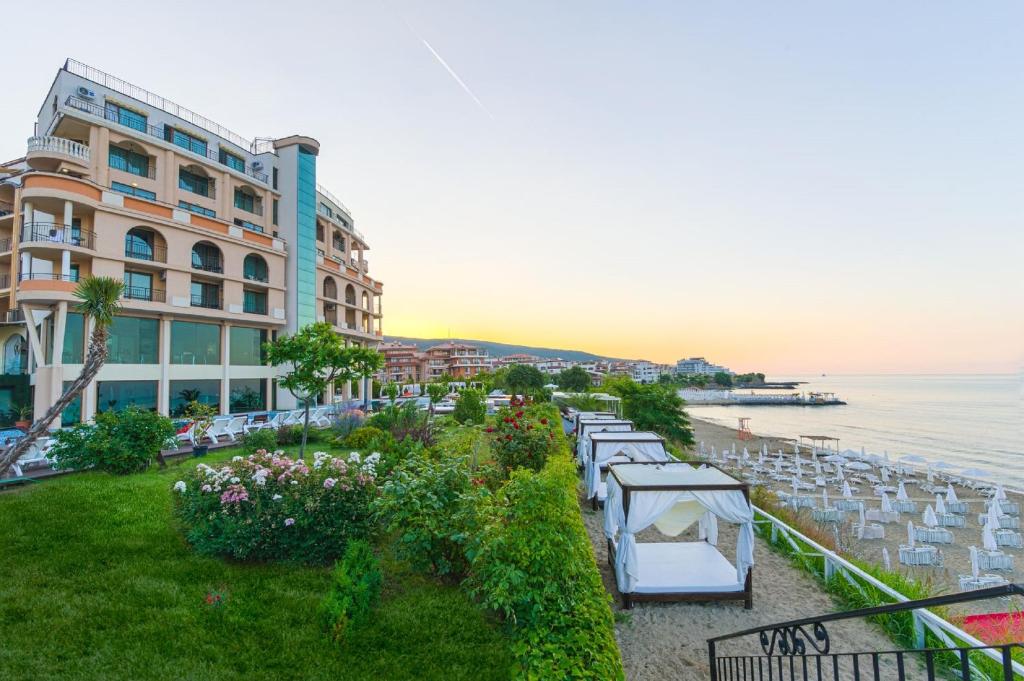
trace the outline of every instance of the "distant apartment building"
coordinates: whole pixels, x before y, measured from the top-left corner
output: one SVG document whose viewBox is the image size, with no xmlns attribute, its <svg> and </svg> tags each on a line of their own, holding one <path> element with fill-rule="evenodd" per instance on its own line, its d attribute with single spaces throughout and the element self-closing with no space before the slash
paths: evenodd
<svg viewBox="0 0 1024 681">
<path fill-rule="evenodd" d="M 643 384 L 657 383 L 662 373 L 662 365 L 658 365 L 647 361 L 640 361 L 632 363 L 631 379 L 636 382 Z"/>
<path fill-rule="evenodd" d="M 293 406 L 294 398 L 276 385 L 277 370 L 266 363 L 261 344 L 318 320 L 328 321 L 349 345 L 374 346 L 380 341 L 382 284 L 369 276 L 365 253 L 370 247 L 345 206 L 317 182 L 318 141 L 307 136 L 247 139 L 156 94 L 71 59 L 59 70 L 42 103 L 25 156 L 0 166 L 0 345 L 3 349 L 3 376 L 0 380 L 0 411 L 21 393 L 41 415 L 80 371 L 91 329 L 75 308 L 73 292 L 81 276 L 100 275 L 123 280 L 122 310 L 110 329 L 109 358 L 96 379 L 61 417 L 63 425 L 91 419 L 97 411 L 134 405 L 168 414 L 177 414 L 188 400 L 197 399 L 227 413 Z M 334 385 L 320 398 L 326 401 L 368 393 L 369 385 Z"/>
<path fill-rule="evenodd" d="M 534 365 L 542 372 L 549 375 L 554 375 L 559 373 L 576 365 L 575 362 L 558 358 L 544 359 Z"/>
<path fill-rule="evenodd" d="M 394 382 L 404 384 L 429 382 L 427 369 L 428 363 L 427 354 L 419 349 L 416 345 L 397 342 L 379 344 L 377 350 L 382 353 L 385 363 L 381 373 L 381 380 L 385 383 Z"/>
<path fill-rule="evenodd" d="M 471 378 L 484 371 L 489 371 L 492 366 L 487 352 L 476 346 L 458 343 L 443 343 L 426 349 L 426 373 L 428 382 L 447 374 L 457 379 Z"/>
<path fill-rule="evenodd" d="M 536 366 L 544 360 L 540 357 L 521 353 L 517 353 L 494 358 L 492 358 L 492 367 L 496 369 L 506 366 L 517 364 Z"/>
<path fill-rule="evenodd" d="M 703 375 L 712 376 L 717 373 L 722 372 L 733 374 L 727 367 L 710 363 L 706 361 L 704 357 L 694 357 L 687 359 L 679 359 L 676 365 L 676 373 L 679 375 Z"/>
</svg>

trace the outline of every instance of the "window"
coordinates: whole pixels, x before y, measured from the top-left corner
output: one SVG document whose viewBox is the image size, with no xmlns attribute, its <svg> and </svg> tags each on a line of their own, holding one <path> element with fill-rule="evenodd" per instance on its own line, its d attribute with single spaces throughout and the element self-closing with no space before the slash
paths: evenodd
<svg viewBox="0 0 1024 681">
<path fill-rule="evenodd" d="M 234 218 L 233 222 L 236 225 L 256 232 L 263 233 L 264 231 L 263 227 L 254 223 L 237 218 Z"/>
<path fill-rule="evenodd" d="M 150 261 L 154 261 L 154 242 L 155 240 L 153 232 L 139 228 L 133 228 L 126 234 L 125 241 L 125 257 Z"/>
<path fill-rule="evenodd" d="M 206 197 L 211 197 L 212 182 L 209 178 L 191 172 L 183 168 L 179 168 L 179 188 Z"/>
<path fill-rule="evenodd" d="M 319 206 L 320 212 L 330 217 L 334 217 L 333 210 L 325 203 L 321 202 Z"/>
<path fill-rule="evenodd" d="M 185 201 L 179 201 L 178 207 L 185 210 L 202 215 L 210 217 L 216 217 L 216 213 L 215 211 L 205 207 Z"/>
<path fill-rule="evenodd" d="M 211 309 L 221 309 L 221 303 L 220 286 L 212 283 L 192 281 L 191 284 L 191 305 Z"/>
<path fill-rule="evenodd" d="M 142 132 L 147 132 L 147 117 L 144 115 L 131 110 L 112 102 L 106 102 L 105 107 L 106 119 L 115 121 L 124 126 L 129 127 Z"/>
<path fill-rule="evenodd" d="M 156 200 L 156 194 L 154 192 L 118 182 L 111 182 L 111 190 L 121 193 L 151 200 Z"/>
<path fill-rule="evenodd" d="M 230 153 L 223 149 L 220 149 L 219 157 L 220 163 L 240 172 L 245 172 L 245 161 L 240 157 Z"/>
<path fill-rule="evenodd" d="M 272 170 L 272 186 L 274 190 L 278 189 L 278 168 L 274 167 Z"/>
<path fill-rule="evenodd" d="M 65 364 L 82 364 L 84 361 L 84 317 L 81 313 L 68 312 L 66 316 L 62 362 Z"/>
<path fill-rule="evenodd" d="M 219 325 L 206 323 L 173 321 L 171 325 L 171 364 L 204 365 L 220 365 L 220 350 L 221 329 Z"/>
<path fill-rule="evenodd" d="M 221 380 L 200 379 L 198 380 L 173 380 L 169 382 L 169 411 L 171 416 L 183 416 L 188 404 L 193 401 L 212 406 L 219 414 L 220 410 L 220 392 Z"/>
<path fill-rule="evenodd" d="M 108 153 L 108 163 L 109 167 L 133 174 L 142 177 L 151 177 L 150 159 L 147 155 L 111 144 Z"/>
<path fill-rule="evenodd" d="M 159 321 L 155 319 L 137 317 L 115 316 L 109 331 L 107 364 L 159 364 Z"/>
<path fill-rule="evenodd" d="M 265 282 L 269 282 L 268 269 L 267 264 L 263 258 L 255 254 L 248 254 L 243 261 L 243 275 L 245 279 L 256 281 Z"/>
<path fill-rule="evenodd" d="M 243 290 L 243 311 L 246 313 L 263 315 L 267 315 L 267 294 L 265 291 Z"/>
<path fill-rule="evenodd" d="M 212 272 L 221 273 L 223 270 L 221 254 L 219 249 L 213 244 L 206 242 L 198 242 L 193 246 L 192 253 L 192 268 Z"/>
<path fill-rule="evenodd" d="M 67 407 L 62 411 L 61 418 L 61 426 L 64 427 L 72 426 L 81 422 L 81 412 L 82 398 L 81 393 L 78 393 Z M 72 381 L 65 381 L 63 384 L 63 389 L 66 390 L 71 387 Z"/>
<path fill-rule="evenodd" d="M 324 240 L 324 229 L 323 225 L 318 222 L 316 226 L 316 240 L 323 242 Z"/>
<path fill-rule="evenodd" d="M 239 188 L 234 189 L 234 205 L 235 207 L 251 213 L 255 213 L 255 196 Z"/>
<path fill-rule="evenodd" d="M 124 297 L 128 299 L 151 301 L 153 300 L 152 274 L 148 273 L 128 271 L 126 269 L 124 279 Z"/>
<path fill-rule="evenodd" d="M 336 283 L 332 277 L 326 277 L 323 284 L 323 297 L 334 300 L 337 299 L 337 287 Z"/>
<path fill-rule="evenodd" d="M 230 364 L 237 366 L 258 366 L 266 364 L 266 360 L 263 346 L 268 340 L 267 330 L 245 327 L 231 327 L 230 332 Z"/>
<path fill-rule="evenodd" d="M 345 250 L 345 242 L 343 237 L 340 232 L 335 231 L 332 236 L 332 245 L 335 250 L 339 251 L 343 254 Z"/>
<path fill-rule="evenodd" d="M 278 225 L 278 220 L 279 200 L 275 198 L 272 202 L 272 224 L 276 226 Z M 275 173 L 276 175 L 276 168 Z"/>
<path fill-rule="evenodd" d="M 164 132 L 165 139 L 176 145 L 192 152 L 203 156 L 207 156 L 207 142 L 193 134 L 165 125 Z"/>
<path fill-rule="evenodd" d="M 149 411 L 157 411 L 157 399 L 158 381 L 134 381 L 102 381 L 97 383 L 97 411 L 102 412 L 111 410 L 119 411 L 133 405 Z"/>
<path fill-rule="evenodd" d="M 257 378 L 249 378 L 245 379 L 231 379 L 230 384 L 230 400 L 229 409 L 231 413 L 258 411 L 266 410 L 266 380 Z"/>
<path fill-rule="evenodd" d="M 80 275 L 80 265 L 76 263 L 70 264 L 69 273 L 69 281 L 74 282 L 79 281 Z"/>
<path fill-rule="evenodd" d="M 4 373 L 8 375 L 17 375 L 27 373 L 28 361 L 28 345 L 24 337 L 20 335 L 13 335 L 5 342 L 4 349 Z"/>
</svg>

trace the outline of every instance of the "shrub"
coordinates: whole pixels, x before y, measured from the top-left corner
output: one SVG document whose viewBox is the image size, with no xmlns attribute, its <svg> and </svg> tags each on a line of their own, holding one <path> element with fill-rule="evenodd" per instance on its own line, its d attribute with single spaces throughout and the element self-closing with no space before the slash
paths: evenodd
<svg viewBox="0 0 1024 681">
<path fill-rule="evenodd" d="M 302 431 L 302 427 L 291 425 L 283 425 L 276 430 L 277 444 L 281 446 L 289 446 L 301 443 Z"/>
<path fill-rule="evenodd" d="M 274 430 L 267 428 L 251 431 L 242 435 L 241 441 L 241 445 L 246 454 L 254 454 L 260 450 L 271 451 L 275 449 L 278 443 L 278 435 Z"/>
<path fill-rule="evenodd" d="M 321 604 L 319 610 L 322 625 L 335 641 L 343 641 L 350 628 L 364 622 L 380 596 L 382 581 L 382 575 L 378 559 L 374 556 L 369 544 L 363 540 L 354 540 L 349 542 L 342 559 L 334 568 L 331 587 Z"/>
<path fill-rule="evenodd" d="M 417 569 L 440 575 L 461 576 L 467 571 L 466 544 L 476 525 L 476 511 L 479 500 L 486 493 L 478 480 L 473 480 L 465 457 L 448 457 L 435 461 L 421 457 L 413 457 L 399 465 L 382 487 L 382 492 L 374 506 L 390 532 L 399 532 L 396 542 L 396 554 Z"/>
<path fill-rule="evenodd" d="M 367 452 L 380 452 L 389 451 L 396 446 L 395 438 L 389 433 L 373 426 L 363 426 L 353 431 L 342 443 L 344 447 Z"/>
<path fill-rule="evenodd" d="M 363 412 L 358 410 L 350 410 L 337 415 L 332 422 L 331 428 L 333 437 L 336 442 L 344 439 L 356 429 L 363 425 L 365 421 L 365 416 Z"/>
<path fill-rule="evenodd" d="M 262 451 L 248 457 L 237 456 L 218 469 L 202 463 L 175 485 L 175 510 L 188 540 L 199 553 L 242 559 L 299 561 L 312 564 L 326 564 L 340 557 L 350 539 L 366 538 L 372 529 L 370 503 L 376 492 L 375 456 L 362 461 L 357 453 L 346 460 L 315 452 L 312 464 L 276 453 Z"/>
<path fill-rule="evenodd" d="M 545 409 L 539 417 L 536 408 L 528 410 L 523 407 L 514 407 L 501 409 L 497 416 L 497 427 L 487 429 L 493 433 L 492 449 L 497 462 L 507 473 L 519 468 L 539 471 L 544 465 L 553 443 L 554 435 L 551 416 L 547 414 L 553 410 Z M 555 423 L 559 423 L 556 411 L 551 413 L 555 413 Z"/>
<path fill-rule="evenodd" d="M 429 448 L 433 443 L 433 438 L 429 415 L 419 409 L 415 401 L 409 401 L 399 405 L 388 405 L 368 419 L 368 425 L 390 433 L 396 441 L 401 441 L 409 437 L 422 443 Z"/>
<path fill-rule="evenodd" d="M 456 403 L 453 413 L 453 417 L 456 422 L 463 424 L 481 424 L 485 422 L 487 408 L 483 393 L 482 391 L 474 389 L 466 389 L 461 392 Z"/>
<path fill-rule="evenodd" d="M 515 679 L 623 679 L 623 672 L 616 642 L 610 602 L 597 570 L 576 497 L 577 480 L 565 438 L 559 433 L 554 439 L 552 455 L 542 471 L 515 470 L 509 481 L 482 511 L 482 528 L 472 546 L 470 588 L 484 605 L 504 615 L 513 627 L 513 651 L 516 657 Z"/>
<path fill-rule="evenodd" d="M 79 424 L 68 430 L 56 432 L 54 445 L 50 453 L 56 460 L 57 468 L 72 469 L 94 468 L 117 474 L 128 474 L 146 470 L 155 458 L 159 458 L 160 450 L 175 436 L 175 429 L 171 420 L 157 413 L 132 406 L 122 411 L 109 411 L 96 414 L 95 425 Z"/>
</svg>

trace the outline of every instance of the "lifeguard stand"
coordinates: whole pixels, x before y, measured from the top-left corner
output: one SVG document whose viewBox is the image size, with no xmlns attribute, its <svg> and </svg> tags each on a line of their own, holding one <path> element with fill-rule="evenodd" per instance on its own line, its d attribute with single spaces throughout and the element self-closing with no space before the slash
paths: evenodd
<svg viewBox="0 0 1024 681">
<path fill-rule="evenodd" d="M 749 426 L 750 417 L 739 417 L 738 419 L 737 438 L 742 441 L 751 440 L 755 437 L 754 436 Z"/>
</svg>

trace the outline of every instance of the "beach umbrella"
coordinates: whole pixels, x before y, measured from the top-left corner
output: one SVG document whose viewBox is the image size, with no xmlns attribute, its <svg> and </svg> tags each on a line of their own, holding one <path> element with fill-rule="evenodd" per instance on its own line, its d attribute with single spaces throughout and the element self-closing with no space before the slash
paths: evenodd
<svg viewBox="0 0 1024 681">
<path fill-rule="evenodd" d="M 794 497 L 798 496 L 799 490 L 799 482 L 797 478 L 793 476 L 792 481 L 793 495 Z"/>
<path fill-rule="evenodd" d="M 845 457 L 842 456 L 842 455 L 834 454 L 822 457 L 822 461 L 833 463 L 840 463 L 845 461 Z"/>
<path fill-rule="evenodd" d="M 846 468 L 853 470 L 864 471 L 871 470 L 872 466 L 867 463 L 859 461 L 855 461 L 846 464 Z"/>
<path fill-rule="evenodd" d="M 978 579 L 980 573 L 980 569 L 978 551 L 975 546 L 970 546 L 970 556 L 972 576 L 976 579 Z"/>
<path fill-rule="evenodd" d="M 898 490 L 896 495 L 896 499 L 900 501 L 908 501 L 909 498 L 906 492 L 904 482 L 899 480 Z"/>
<path fill-rule="evenodd" d="M 864 447 L 862 445 L 860 452 L 860 456 L 862 460 L 866 458 L 866 451 Z"/>
<path fill-rule="evenodd" d="M 935 509 L 937 514 L 945 515 L 947 512 L 944 499 L 943 499 L 942 495 L 936 494 L 936 500 Z"/>
<path fill-rule="evenodd" d="M 736 454 L 736 445 L 734 441 L 732 444 L 731 442 L 731 453 L 734 457 Z"/>
<path fill-rule="evenodd" d="M 927 482 L 930 484 L 934 484 L 934 472 L 933 470 L 930 466 L 927 470 L 926 475 Z"/>
<path fill-rule="evenodd" d="M 886 571 L 891 571 L 891 563 L 889 553 L 886 547 L 882 547 L 882 553 L 883 565 Z"/>
<path fill-rule="evenodd" d="M 744 461 L 749 461 L 750 457 L 750 455 L 747 448 L 745 446 L 742 451 L 742 457 Z"/>
<path fill-rule="evenodd" d="M 958 498 L 954 488 L 952 484 L 948 482 L 946 493 L 946 501 L 952 503 L 958 502 Z"/>
<path fill-rule="evenodd" d="M 775 464 L 774 466 L 776 474 L 781 474 L 783 460 L 779 458 L 775 460 Z"/>
<path fill-rule="evenodd" d="M 822 492 L 823 505 L 823 509 L 829 509 L 829 504 L 828 493 L 827 489 L 823 489 Z"/>
<path fill-rule="evenodd" d="M 860 529 L 858 533 L 858 538 L 863 538 L 863 529 L 866 525 L 866 519 L 864 507 L 864 504 L 861 504 L 858 509 L 859 525 Z"/>
<path fill-rule="evenodd" d="M 802 478 L 803 473 L 801 465 L 799 458 L 798 458 L 796 463 L 795 472 L 795 473 L 798 478 Z"/>
<path fill-rule="evenodd" d="M 1001 509 L 998 501 L 994 500 L 989 502 L 986 520 L 986 525 L 991 527 L 993 532 L 1000 528 L 999 517 L 1000 519 Z"/>
<path fill-rule="evenodd" d="M 848 482 L 844 481 L 842 489 L 842 496 L 845 498 L 852 498 L 852 491 L 850 486 Z"/>
<path fill-rule="evenodd" d="M 908 520 L 907 526 L 908 536 L 908 546 L 913 549 L 915 545 L 915 534 L 913 522 Z"/>
<path fill-rule="evenodd" d="M 890 500 L 887 493 L 883 492 L 881 496 L 881 511 L 884 513 L 894 513 L 893 508 Z"/>
<path fill-rule="evenodd" d="M 912 463 L 927 463 L 927 459 L 919 455 L 912 454 L 904 456 L 899 459 L 901 462 Z"/>
<path fill-rule="evenodd" d="M 947 469 L 952 469 L 956 467 L 951 464 L 947 463 L 943 461 L 939 461 L 930 465 L 931 468 L 942 470 Z"/>
<path fill-rule="evenodd" d="M 987 522 L 983 528 L 982 532 L 983 546 L 986 551 L 998 551 L 998 544 L 994 532 L 994 530 Z"/>
<path fill-rule="evenodd" d="M 933 507 L 929 504 L 926 509 L 923 515 L 923 520 L 925 525 L 929 528 L 935 528 L 938 524 L 938 520 L 935 513 Z"/>
<path fill-rule="evenodd" d="M 814 459 L 813 464 L 816 476 L 820 476 L 822 473 L 822 468 L 821 464 L 818 459 Z"/>
<path fill-rule="evenodd" d="M 887 464 L 889 461 L 889 456 L 887 450 L 884 450 L 883 455 L 883 459 Z"/>
<path fill-rule="evenodd" d="M 795 454 L 799 454 L 799 442 L 794 442 L 793 445 Z"/>
<path fill-rule="evenodd" d="M 990 478 L 992 474 L 985 470 L 978 468 L 967 468 L 959 473 L 960 476 L 968 478 Z"/>
<path fill-rule="evenodd" d="M 997 500 L 1001 501 L 1005 501 L 1007 498 L 1005 491 L 1001 483 L 997 487 L 994 497 Z"/>
<path fill-rule="evenodd" d="M 765 453 L 763 450 L 759 452 L 758 463 L 758 464 L 763 466 L 765 462 Z"/>
<path fill-rule="evenodd" d="M 890 479 L 888 468 L 882 467 L 880 470 L 880 477 L 883 482 L 888 483 Z"/>
<path fill-rule="evenodd" d="M 713 444 L 711 447 L 710 460 L 714 461 L 716 458 L 716 448 Z"/>
<path fill-rule="evenodd" d="M 845 475 L 843 469 L 841 465 L 836 465 L 836 476 L 837 480 L 841 481 L 845 481 Z"/>
</svg>

